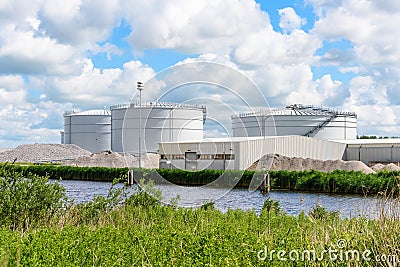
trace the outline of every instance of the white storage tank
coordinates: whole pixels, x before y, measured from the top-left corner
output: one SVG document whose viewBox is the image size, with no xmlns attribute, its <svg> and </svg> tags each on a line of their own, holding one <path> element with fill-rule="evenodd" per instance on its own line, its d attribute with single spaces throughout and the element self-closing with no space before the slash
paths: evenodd
<svg viewBox="0 0 400 267">
<path fill-rule="evenodd" d="M 64 135 L 64 131 L 60 131 L 60 143 L 63 144 L 64 144 L 64 139 L 65 141 Z"/>
<path fill-rule="evenodd" d="M 111 112 L 108 110 L 88 110 L 90 111 L 76 112 L 68 112 L 64 113 L 64 144 L 74 144 L 93 153 L 109 150 L 111 149 Z"/>
<path fill-rule="evenodd" d="M 139 129 L 141 129 L 141 149 L 142 153 L 158 153 L 158 142 L 188 141 L 186 140 L 199 140 L 203 138 L 203 127 L 206 117 L 206 110 L 205 106 L 181 104 L 175 103 L 165 103 L 155 102 L 140 105 L 136 104 L 116 105 L 111 107 L 111 123 L 112 139 L 111 150 L 118 152 L 126 152 L 135 155 L 139 154 Z M 141 120 L 141 126 L 138 125 Z"/>
<path fill-rule="evenodd" d="M 298 104 L 294 104 L 281 109 L 273 109 L 266 112 L 251 113 L 232 116 L 232 129 L 234 137 L 271 136 L 282 136 L 295 135 L 313 137 L 326 140 L 344 140 L 357 138 L 357 115 L 352 112 L 345 112 L 334 110 L 327 108 Z"/>
</svg>

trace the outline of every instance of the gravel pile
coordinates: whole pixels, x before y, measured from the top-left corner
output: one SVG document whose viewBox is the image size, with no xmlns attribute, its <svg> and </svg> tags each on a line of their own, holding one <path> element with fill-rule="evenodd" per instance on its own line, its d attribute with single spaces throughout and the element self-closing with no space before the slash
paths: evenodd
<svg viewBox="0 0 400 267">
<path fill-rule="evenodd" d="M 129 154 L 120 154 L 115 152 L 109 151 L 102 152 L 78 157 L 73 160 L 63 163 L 63 165 L 85 167 L 108 167 L 113 168 L 134 167 L 138 167 L 139 165 L 138 157 L 135 157 Z M 143 155 L 142 160 L 142 168 L 158 168 L 159 155 L 151 154 L 147 154 Z"/>
<path fill-rule="evenodd" d="M 0 153 L 10 150 L 12 150 L 12 148 L 0 148 Z"/>
<path fill-rule="evenodd" d="M 386 165 L 379 163 L 374 165 L 370 168 L 372 169 L 376 172 L 383 171 L 400 171 L 400 167 L 393 163 L 390 163 Z"/>
<path fill-rule="evenodd" d="M 252 164 L 248 169 L 251 170 L 260 170 L 264 169 L 275 170 L 303 171 L 308 170 L 315 170 L 325 172 L 330 172 L 336 170 L 360 171 L 364 173 L 374 173 L 376 172 L 363 163 L 359 161 L 328 160 L 327 161 L 317 160 L 306 158 L 307 159 L 302 158 L 290 157 L 274 154 L 270 154 L 265 156 L 264 156 L 259 160 Z"/>
<path fill-rule="evenodd" d="M 24 145 L 21 145 L 14 149 L 4 151 L 0 153 L 0 162 L 12 162 L 15 160 L 18 162 L 30 162 L 53 161 L 63 161 L 85 155 L 90 155 L 90 152 L 79 147 L 75 145 L 69 144 L 61 145 L 63 144 L 28 144 Z"/>
</svg>

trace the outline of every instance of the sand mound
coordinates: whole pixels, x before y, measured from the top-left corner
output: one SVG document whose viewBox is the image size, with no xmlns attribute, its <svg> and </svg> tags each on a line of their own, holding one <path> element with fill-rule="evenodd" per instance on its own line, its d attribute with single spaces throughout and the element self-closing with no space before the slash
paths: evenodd
<svg viewBox="0 0 400 267">
<path fill-rule="evenodd" d="M 0 162 L 12 162 L 15 160 L 18 162 L 30 162 L 53 161 L 63 161 L 85 155 L 90 155 L 90 152 L 79 147 L 75 145 L 69 144 L 61 145 L 63 144 L 28 144 L 24 145 L 21 145 L 14 149 L 4 151 L 0 153 Z"/>
<path fill-rule="evenodd" d="M 251 170 L 259 170 L 263 169 L 276 170 L 302 171 L 311 170 L 315 170 L 325 172 L 330 172 L 336 170 L 359 171 L 366 173 L 374 173 L 374 171 L 362 162 L 358 161 L 329 160 L 325 161 L 306 158 L 306 159 L 294 157 L 288 157 L 280 155 L 269 154 L 269 155 L 264 156 L 259 160 L 252 164 L 248 169 Z"/>
<path fill-rule="evenodd" d="M 120 154 L 115 152 L 107 151 L 103 151 L 105 152 L 96 153 L 89 155 L 77 157 L 76 159 L 66 162 L 62 165 L 85 167 L 108 167 L 113 168 L 134 167 L 138 167 L 139 163 L 138 158 L 133 156 L 129 154 Z M 159 155 L 149 153 L 142 156 L 142 168 L 158 168 Z"/>
<path fill-rule="evenodd" d="M 390 164 L 385 165 L 381 163 L 378 163 L 373 166 L 370 168 L 377 172 L 382 171 L 400 171 L 400 167 L 393 163 L 388 163 Z"/>
</svg>

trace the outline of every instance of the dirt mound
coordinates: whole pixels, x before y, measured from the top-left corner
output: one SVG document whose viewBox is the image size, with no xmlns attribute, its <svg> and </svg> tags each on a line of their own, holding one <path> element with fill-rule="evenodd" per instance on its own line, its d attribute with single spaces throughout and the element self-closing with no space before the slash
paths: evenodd
<svg viewBox="0 0 400 267">
<path fill-rule="evenodd" d="M 375 172 L 382 171 L 384 169 L 385 165 L 380 163 L 378 163 L 376 164 L 372 166 L 371 165 L 371 169 L 375 171 Z"/>
<path fill-rule="evenodd" d="M 138 157 L 135 157 L 129 154 L 120 154 L 115 152 L 107 151 L 102 152 L 89 155 L 77 157 L 76 159 L 66 162 L 62 165 L 74 166 L 87 167 L 108 167 L 113 168 L 134 167 L 138 167 L 139 164 Z M 151 154 L 145 154 L 142 158 L 142 168 L 158 168 L 159 155 Z"/>
<path fill-rule="evenodd" d="M 248 169 L 251 170 L 259 170 L 263 169 L 276 170 L 302 171 L 311 170 L 315 170 L 325 172 L 330 172 L 336 170 L 359 171 L 366 173 L 374 173 L 374 171 L 362 162 L 358 161 L 329 160 L 325 161 L 306 158 L 288 157 L 280 155 L 273 154 L 269 154 L 264 156 L 259 160 L 253 163 Z"/>
<path fill-rule="evenodd" d="M 12 148 L 0 148 L 0 153 L 14 149 Z"/>
<path fill-rule="evenodd" d="M 15 160 L 18 162 L 30 162 L 53 161 L 63 161 L 76 158 L 77 157 L 85 155 L 90 155 L 90 152 L 79 147 L 75 145 L 69 144 L 28 144 L 24 145 L 21 145 L 14 149 L 4 151 L 0 153 L 0 162 L 12 162 Z"/>
<path fill-rule="evenodd" d="M 377 172 L 382 171 L 400 171 L 400 167 L 393 163 L 388 163 L 390 164 L 385 165 L 381 163 L 378 163 L 373 166 L 370 168 Z"/>
</svg>

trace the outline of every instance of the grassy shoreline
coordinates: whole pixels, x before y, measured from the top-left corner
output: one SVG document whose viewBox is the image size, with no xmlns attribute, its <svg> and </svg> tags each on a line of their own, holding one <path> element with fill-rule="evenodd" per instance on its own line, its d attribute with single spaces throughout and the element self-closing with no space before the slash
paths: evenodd
<svg viewBox="0 0 400 267">
<path fill-rule="evenodd" d="M 48 183 L 48 178 L 29 174 L 27 178 L 21 173 L 0 168 L 0 251 L 0 266 L 289 266 L 394 266 L 400 260 L 400 212 L 382 213 L 379 218 L 371 219 L 359 217 L 344 220 L 335 212 L 329 212 L 318 206 L 307 214 L 303 213 L 297 216 L 288 215 L 280 211 L 278 202 L 267 199 L 258 215 L 255 211 L 231 210 L 224 212 L 215 209 L 212 202 L 199 208 L 179 208 L 173 203 L 162 205 L 158 200 L 161 194 L 150 183 L 141 185 L 134 194 L 127 196 L 124 188 L 111 188 L 107 197 L 97 196 L 91 201 L 79 204 L 67 203 L 65 196 L 65 190 L 56 183 Z M 391 205 L 398 211 L 400 206 L 399 199 L 392 199 Z"/>
<path fill-rule="evenodd" d="M 191 209 L 175 208 L 170 206 L 136 207 L 131 206 L 116 209 L 110 212 L 103 213 L 95 220 L 83 223 L 76 217 L 68 215 L 48 228 L 31 229 L 22 233 L 4 229 L 0 231 L 0 261 L 3 266 L 177 266 L 285 266 L 292 265 L 321 266 L 321 264 L 331 264 L 335 266 L 348 266 L 349 263 L 362 266 L 378 266 L 377 257 L 389 256 L 397 261 L 399 241 L 393 234 L 400 230 L 399 221 L 386 218 L 371 220 L 356 218 L 349 220 L 341 220 L 334 216 L 316 217 L 304 214 L 292 216 L 265 210 L 258 216 L 252 211 L 231 210 L 225 213 L 212 209 Z M 338 256 L 349 251 L 358 251 L 358 255 L 333 260 L 322 252 L 330 250 L 336 251 Z M 292 253 L 278 257 L 278 251 L 291 252 L 314 251 L 316 256 L 304 260 Z M 362 256 L 363 251 L 369 251 L 367 260 Z M 388 262 L 380 266 L 387 266 Z M 345 241 L 345 246 L 340 244 Z"/>
<path fill-rule="evenodd" d="M 363 195 L 370 194 L 375 195 L 379 193 L 395 190 L 394 194 L 399 194 L 400 172 L 381 172 L 374 174 L 365 174 L 360 172 L 348 171 L 334 171 L 330 173 L 314 171 L 270 171 L 271 183 L 271 189 L 298 191 L 306 191 L 324 193 L 357 194 Z M 192 186 L 199 186 L 208 184 L 214 182 L 217 186 L 243 188 L 248 188 L 253 179 L 261 181 L 262 173 L 253 171 L 237 171 L 205 170 L 193 172 L 174 169 L 134 169 L 135 177 L 142 177 L 156 181 L 162 178 L 174 184 Z M 127 182 L 127 176 L 128 168 L 81 167 L 77 167 L 53 165 L 37 165 L 25 166 L 9 164 L 0 164 L 0 167 L 28 175 L 29 173 L 41 176 L 47 176 L 52 179 L 76 180 L 103 181 L 112 182 L 115 178 Z"/>
</svg>

